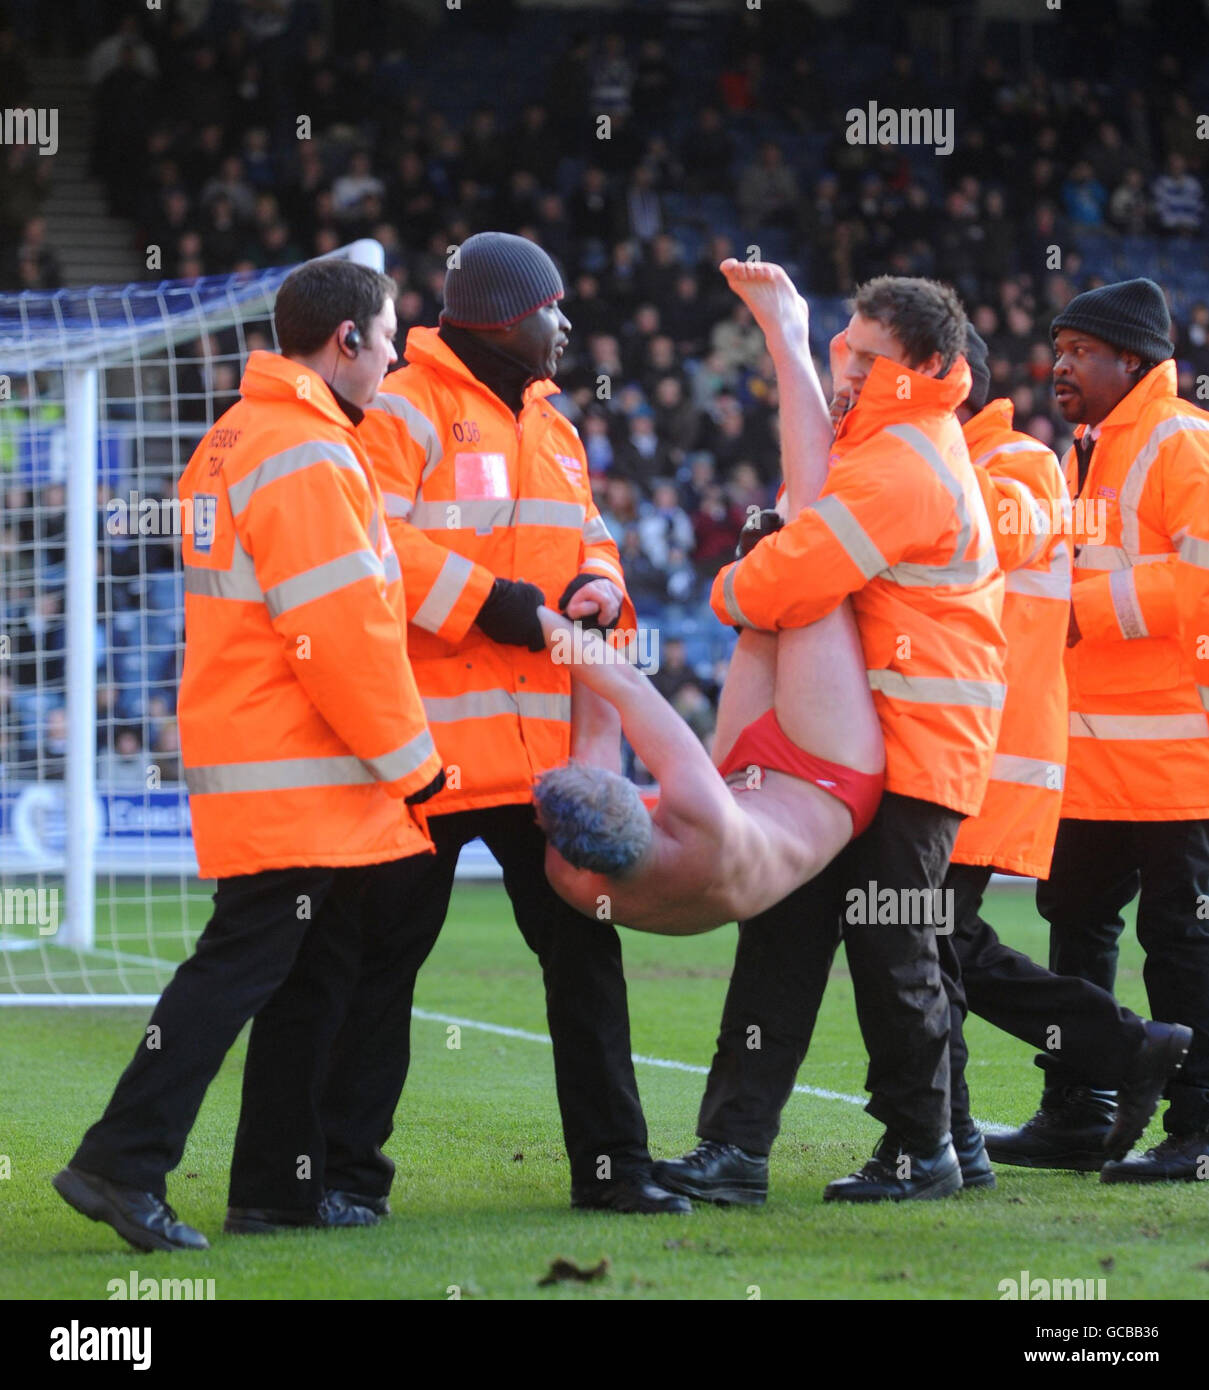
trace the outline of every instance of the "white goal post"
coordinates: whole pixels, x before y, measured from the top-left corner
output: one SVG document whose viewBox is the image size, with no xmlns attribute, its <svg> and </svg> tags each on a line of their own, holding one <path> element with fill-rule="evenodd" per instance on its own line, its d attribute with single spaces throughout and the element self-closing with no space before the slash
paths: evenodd
<svg viewBox="0 0 1209 1390">
<path fill-rule="evenodd" d="M 199 888 L 175 730 L 175 699 L 183 647 L 183 589 L 175 482 L 204 432 L 235 399 L 246 356 L 255 347 L 276 348 L 271 316 L 277 288 L 292 266 L 198 279 L 0 295 L 0 1003 L 69 1002 L 139 1003 L 155 998 L 209 916 L 209 897 Z M 333 253 L 382 270 L 385 254 L 377 241 L 362 240 Z M 460 876 L 494 876 L 471 854 Z"/>
</svg>

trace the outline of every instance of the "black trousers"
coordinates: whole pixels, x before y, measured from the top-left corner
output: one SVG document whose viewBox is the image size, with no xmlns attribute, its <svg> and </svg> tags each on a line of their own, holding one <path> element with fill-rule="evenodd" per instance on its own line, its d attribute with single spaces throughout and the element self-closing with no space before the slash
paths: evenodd
<svg viewBox="0 0 1209 1390">
<path fill-rule="evenodd" d="M 529 803 L 432 816 L 428 824 L 438 855 L 424 859 L 426 874 L 394 908 L 390 922 L 405 945 L 389 994 L 378 997 L 382 1034 L 390 1039 L 389 1049 L 375 1055 L 355 1032 L 338 1040 L 322 1104 L 329 1187 L 375 1196 L 388 1192 L 394 1165 L 380 1152 L 408 1069 L 410 1009 L 416 974 L 437 939 L 447 914 L 461 846 L 480 835 L 501 866 L 517 926 L 540 962 L 545 985 L 548 1025 L 553 1044 L 556 1085 L 573 1185 L 595 1183 L 606 1173 L 614 1178 L 650 1167 L 647 1133 L 632 1062 L 627 997 L 618 936 L 613 926 L 583 916 L 556 896 L 543 871 L 546 842 Z"/>
<path fill-rule="evenodd" d="M 1126 1078 L 1145 1037 L 1142 1018 L 1117 1003 L 1111 993 L 1080 978 L 1052 973 L 1025 955 L 1003 944 L 979 912 L 992 871 L 990 867 L 951 864 L 944 885 L 952 894 L 954 929 L 949 940 L 957 968 L 947 964 L 943 974 L 951 1005 L 950 1052 L 953 1133 L 968 1131 L 972 1126 L 965 1073 L 968 1056 L 963 1033 L 963 1020 L 969 1011 L 1010 1034 L 1043 1049 L 1046 1068 L 1061 1063 L 1088 1078 L 1088 1084 L 1113 1089 Z"/>
<path fill-rule="evenodd" d="M 1209 820 L 1128 822 L 1063 819 L 1059 825 L 1050 877 L 1037 886 L 1037 909 L 1050 924 L 1050 968 L 1060 973 L 1079 976 L 1109 991 L 1114 987 L 1123 907 L 1138 895 L 1137 937 L 1145 953 L 1144 976 L 1151 1013 L 1157 1021 L 1184 1023 L 1193 1029 L 1193 1040 L 1184 1067 L 1167 1090 L 1171 1102 L 1163 1121 L 1168 1132 L 1179 1135 L 1209 1131 Z M 1089 1084 L 1077 1068 L 1060 1067 L 1053 1072 L 1054 1084 Z"/>
<path fill-rule="evenodd" d="M 324 1143 L 318 1103 L 332 1045 L 357 997 L 364 951 L 381 948 L 380 919 L 370 909 L 382 901 L 398 901 L 418 872 L 420 857 L 369 866 L 294 868 L 220 879 L 214 895 L 215 910 L 191 957 L 180 966 L 153 1011 L 147 1030 L 100 1120 L 86 1134 L 71 1162 L 113 1181 L 165 1196 L 165 1175 L 176 1167 L 207 1089 L 243 1026 L 255 1016 L 245 1071 L 242 1116 L 235 1152 L 245 1175 L 237 1185 L 233 1163 L 232 1204 L 313 1211 L 324 1191 Z M 259 1121 L 264 1136 L 252 1150 L 245 1142 L 245 1121 Z"/>
<path fill-rule="evenodd" d="M 948 1034 L 949 1005 L 942 981 L 935 926 L 929 921 L 861 921 L 871 883 L 877 892 L 932 891 L 942 885 L 961 817 L 955 812 L 925 801 L 887 792 L 872 823 L 822 873 L 767 912 L 740 925 L 738 949 L 717 1045 L 698 1121 L 698 1136 L 767 1154 L 779 1129 L 780 1114 L 808 1048 L 832 960 L 842 932 L 855 993 L 858 1017 L 869 1058 L 866 1087 L 873 1095 L 866 1109 L 915 1152 L 933 1151 L 950 1131 Z"/>
</svg>

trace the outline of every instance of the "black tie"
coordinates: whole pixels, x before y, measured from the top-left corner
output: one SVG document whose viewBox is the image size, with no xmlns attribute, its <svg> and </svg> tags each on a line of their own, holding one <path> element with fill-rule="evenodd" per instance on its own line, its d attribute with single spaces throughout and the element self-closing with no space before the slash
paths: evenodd
<svg viewBox="0 0 1209 1390">
<path fill-rule="evenodd" d="M 1078 471 L 1078 490 L 1081 494 L 1088 473 L 1095 442 L 1091 436 L 1090 432 L 1085 432 L 1082 438 L 1077 438 L 1074 442 L 1077 457 Z"/>
</svg>

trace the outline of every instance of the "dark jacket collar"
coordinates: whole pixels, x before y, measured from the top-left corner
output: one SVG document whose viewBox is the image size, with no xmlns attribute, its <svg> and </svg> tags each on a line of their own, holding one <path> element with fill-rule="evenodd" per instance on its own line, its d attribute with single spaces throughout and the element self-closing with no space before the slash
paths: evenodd
<svg viewBox="0 0 1209 1390">
<path fill-rule="evenodd" d="M 519 414 L 523 406 L 525 389 L 536 378 L 529 368 L 487 343 L 471 331 L 443 322 L 439 328 L 439 337 L 464 364 L 472 374 L 490 390 L 515 414 Z"/>
</svg>

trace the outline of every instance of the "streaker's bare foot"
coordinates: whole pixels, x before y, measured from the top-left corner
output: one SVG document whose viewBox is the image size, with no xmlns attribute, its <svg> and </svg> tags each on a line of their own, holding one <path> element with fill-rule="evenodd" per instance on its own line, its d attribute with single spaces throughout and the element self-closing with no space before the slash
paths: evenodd
<svg viewBox="0 0 1209 1390">
<path fill-rule="evenodd" d="M 719 267 L 731 288 L 747 305 L 765 336 L 770 352 L 775 353 L 782 346 L 798 346 L 808 341 L 809 319 L 808 307 L 781 266 L 775 263 L 758 261 L 751 262 L 728 258 Z"/>
</svg>

